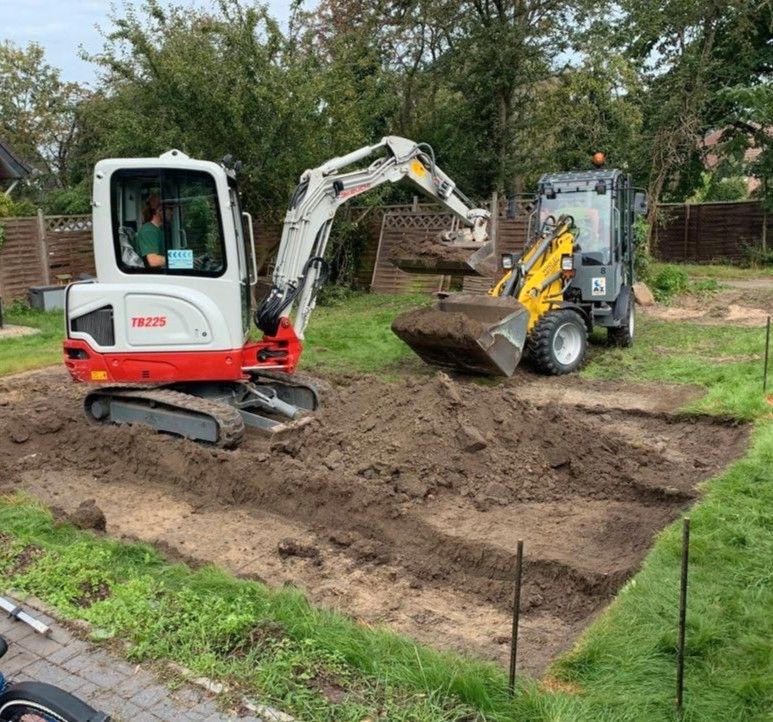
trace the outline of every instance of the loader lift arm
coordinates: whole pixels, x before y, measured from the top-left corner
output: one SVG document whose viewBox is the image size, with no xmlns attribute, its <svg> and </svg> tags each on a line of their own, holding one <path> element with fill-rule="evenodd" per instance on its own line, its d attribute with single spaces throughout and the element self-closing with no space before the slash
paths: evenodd
<svg viewBox="0 0 773 722">
<path fill-rule="evenodd" d="M 304 172 L 292 197 L 285 219 L 270 291 L 258 306 L 255 313 L 255 324 L 265 334 L 263 358 L 282 359 L 282 351 L 272 352 L 271 340 L 279 335 L 286 341 L 290 330 L 289 315 L 295 309 L 292 331 L 297 340 L 301 340 L 315 305 L 317 292 L 327 277 L 327 265 L 324 256 L 336 211 L 343 203 L 386 182 L 395 183 L 406 178 L 427 195 L 446 206 L 466 227 L 466 242 L 478 242 L 482 245 L 487 239 L 489 211 L 474 207 L 470 200 L 459 191 L 452 179 L 436 165 L 432 147 L 397 136 L 386 136 L 379 142 L 330 160 L 318 167 Z M 365 168 L 341 172 L 348 167 L 382 150 L 386 152 Z M 292 371 L 292 362 L 285 370 Z"/>
</svg>

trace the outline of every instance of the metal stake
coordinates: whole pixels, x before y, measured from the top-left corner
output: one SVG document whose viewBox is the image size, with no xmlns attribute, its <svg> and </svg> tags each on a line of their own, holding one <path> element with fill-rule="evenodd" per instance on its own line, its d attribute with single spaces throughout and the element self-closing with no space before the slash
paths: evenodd
<svg viewBox="0 0 773 722">
<path fill-rule="evenodd" d="M 770 331 L 771 327 L 771 318 L 770 314 L 767 318 L 765 347 L 764 360 L 763 390 L 763 394 L 767 394 L 768 363 L 769 359 Z"/>
<path fill-rule="evenodd" d="M 514 589 L 511 646 L 508 689 L 511 699 L 514 694 L 515 686 L 518 631 L 520 608 L 521 585 L 523 552 L 523 541 L 518 539 L 517 546 L 516 565 L 515 572 Z"/>
<path fill-rule="evenodd" d="M 676 704 L 677 708 L 681 713 L 683 701 L 685 631 L 687 596 L 690 520 L 686 516 L 683 520 L 680 596 L 678 649 L 677 654 L 677 681 Z"/>
<path fill-rule="evenodd" d="M 50 630 L 49 626 L 38 620 L 26 612 L 18 605 L 14 602 L 4 597 L 0 597 L 0 609 L 8 613 L 9 617 L 14 618 L 26 624 L 31 627 L 37 632 L 45 636 L 49 634 Z"/>
</svg>

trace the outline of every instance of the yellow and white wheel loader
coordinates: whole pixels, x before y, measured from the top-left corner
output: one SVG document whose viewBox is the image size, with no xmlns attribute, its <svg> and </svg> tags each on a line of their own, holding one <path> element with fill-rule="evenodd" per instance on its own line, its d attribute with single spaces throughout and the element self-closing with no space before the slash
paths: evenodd
<svg viewBox="0 0 773 722">
<path fill-rule="evenodd" d="M 633 221 L 636 214 L 645 212 L 645 195 L 634 191 L 630 177 L 618 170 L 597 169 L 592 171 L 550 174 L 540 180 L 535 214 L 539 229 L 518 257 L 504 255 L 501 260 L 504 273 L 485 296 L 463 292 L 442 297 L 434 307 L 408 311 L 394 320 L 392 330 L 429 364 L 479 374 L 511 376 L 526 351 L 540 370 L 551 375 L 567 374 L 579 368 L 585 360 L 588 334 L 597 326 L 606 327 L 610 344 L 631 346 L 634 335 L 634 246 Z"/>
</svg>

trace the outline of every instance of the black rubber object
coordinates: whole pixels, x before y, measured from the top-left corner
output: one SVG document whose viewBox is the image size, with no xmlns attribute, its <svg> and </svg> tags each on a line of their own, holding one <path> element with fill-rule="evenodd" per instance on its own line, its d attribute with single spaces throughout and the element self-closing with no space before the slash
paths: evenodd
<svg viewBox="0 0 773 722">
<path fill-rule="evenodd" d="M 94 709 L 78 698 L 52 685 L 38 682 L 22 682 L 11 685 L 0 697 L 0 720 L 7 722 L 15 722 L 21 719 L 25 713 L 49 717 L 64 722 L 110 722 L 110 716 Z"/>
<path fill-rule="evenodd" d="M 587 348 L 587 326 L 580 314 L 572 310 L 566 309 L 547 312 L 537 323 L 530 334 L 528 342 L 530 358 L 542 372 L 552 375 L 561 375 L 570 373 L 580 368 L 585 360 Z M 570 364 L 563 364 L 556 357 L 553 350 L 553 340 L 558 329 L 566 323 L 571 323 L 575 325 L 580 335 L 581 343 L 581 349 L 576 359 Z"/>
<path fill-rule="evenodd" d="M 621 322 L 620 327 L 608 327 L 607 332 L 607 341 L 610 346 L 623 347 L 632 347 L 634 339 L 634 333 L 631 333 L 629 326 L 629 316 L 635 313 L 635 301 L 633 295 L 630 291 L 629 287 L 625 286 L 622 289 L 617 303 L 621 305 L 622 312 L 619 317 Z"/>
</svg>

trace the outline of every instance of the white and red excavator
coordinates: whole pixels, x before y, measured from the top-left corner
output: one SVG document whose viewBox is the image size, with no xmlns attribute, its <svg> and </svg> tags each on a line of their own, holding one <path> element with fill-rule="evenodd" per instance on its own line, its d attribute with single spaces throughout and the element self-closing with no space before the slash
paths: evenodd
<svg viewBox="0 0 773 722">
<path fill-rule="evenodd" d="M 191 158 L 176 149 L 155 158 L 107 159 L 95 165 L 93 188 L 93 227 L 96 279 L 72 283 L 66 290 L 65 364 L 74 379 L 92 385 L 85 399 L 86 414 L 94 421 L 139 424 L 227 448 L 239 444 L 246 425 L 270 430 L 285 425 L 317 407 L 318 399 L 314 386 L 293 375 L 302 352 L 304 332 L 327 274 L 325 251 L 336 210 L 345 202 L 381 184 L 406 179 L 456 215 L 465 228 L 448 242 L 482 250 L 487 239 L 488 211 L 475 207 L 436 164 L 431 147 L 390 135 L 379 142 L 334 159 L 302 174 L 286 215 L 270 290 L 253 312 L 252 291 L 258 276 L 251 218 L 240 206 L 235 164 L 228 158 L 221 164 Z M 162 265 L 151 264 L 136 237 L 147 223 L 154 223 Z M 378 155 L 366 168 L 354 166 L 373 155 Z M 251 341 L 253 321 L 263 338 Z"/>
</svg>

